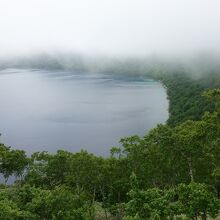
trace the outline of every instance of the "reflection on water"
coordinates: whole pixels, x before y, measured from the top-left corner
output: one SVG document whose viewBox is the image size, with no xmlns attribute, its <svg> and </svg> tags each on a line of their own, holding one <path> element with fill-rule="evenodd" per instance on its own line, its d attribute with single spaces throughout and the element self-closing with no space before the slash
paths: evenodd
<svg viewBox="0 0 220 220">
<path fill-rule="evenodd" d="M 107 155 L 111 146 L 116 146 L 121 137 L 137 134 L 142 135 L 157 124 L 165 122 L 168 117 L 168 102 L 166 98 L 166 91 L 160 83 L 151 79 L 139 80 L 129 80 L 125 78 L 118 78 L 111 76 L 93 73 L 63 72 L 55 71 L 7 69 L 0 71 L 0 132 L 3 134 L 0 141 L 20 149 L 24 149 L 30 152 L 46 150 L 52 152 L 60 148 L 72 151 L 78 151 L 82 148 L 94 153 L 101 155 Z"/>
</svg>

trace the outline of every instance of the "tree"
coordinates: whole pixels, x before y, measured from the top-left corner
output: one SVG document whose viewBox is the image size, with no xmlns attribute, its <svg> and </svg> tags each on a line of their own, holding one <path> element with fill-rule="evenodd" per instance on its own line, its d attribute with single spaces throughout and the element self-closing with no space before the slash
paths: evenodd
<svg viewBox="0 0 220 220">
<path fill-rule="evenodd" d="M 14 174 L 17 180 L 19 177 L 21 181 L 23 179 L 23 175 L 29 163 L 29 159 L 27 157 L 25 152 L 21 150 L 13 150 L 9 147 L 7 147 L 4 145 L 0 145 L 0 172 L 4 174 L 3 175 L 5 179 L 5 183 L 7 183 L 9 176 L 13 175 Z"/>
<path fill-rule="evenodd" d="M 132 188 L 130 192 L 128 194 L 131 199 L 129 201 L 126 205 L 126 215 L 130 217 L 133 217 L 137 219 L 144 219 L 142 220 L 149 219 L 167 219 L 169 216 L 171 220 L 172 218 L 173 220 L 174 215 L 179 214 L 179 212 L 178 208 L 174 202 L 173 203 L 175 196 L 175 192 L 172 190 L 162 190 L 157 188 L 153 188 L 145 190 L 142 190 L 139 188 L 137 178 L 135 174 L 132 174 L 131 178 L 131 182 Z"/>
<path fill-rule="evenodd" d="M 15 203 L 9 200 L 5 199 L 1 200 L 0 201 L 0 220 L 9 220 L 26 219 L 33 219 L 31 213 L 24 211 L 20 210 Z"/>
<path fill-rule="evenodd" d="M 206 151 L 205 144 L 206 135 L 204 122 L 202 121 L 187 121 L 182 124 L 174 128 L 173 137 L 174 141 L 173 146 L 173 153 L 177 156 L 179 160 L 185 161 L 186 164 L 188 168 L 188 174 L 192 183 L 195 180 L 197 172 L 201 169 L 202 163 L 208 161 L 208 156 L 209 156 Z M 207 167 L 204 167 L 203 172 L 207 172 L 208 173 L 205 169 L 209 169 L 209 166 L 205 166 Z M 198 169 L 195 168 L 198 167 Z"/>
<path fill-rule="evenodd" d="M 66 219 L 73 220 L 82 220 L 87 215 L 86 202 L 83 197 L 79 198 L 78 196 L 73 194 L 68 188 L 62 187 L 57 187 L 52 190 L 44 190 L 39 188 L 29 187 L 28 186 L 24 189 L 20 189 L 20 195 L 22 194 L 25 195 L 26 201 L 23 201 L 22 207 L 33 215 L 35 219 L 39 220 L 43 219 L 66 220 Z M 31 191 L 32 197 L 30 200 L 29 193 Z M 21 196 L 19 201 L 22 199 Z"/>
<path fill-rule="evenodd" d="M 195 183 L 191 183 L 188 185 L 184 184 L 180 184 L 178 187 L 178 192 L 179 202 L 182 209 L 182 213 L 193 219 L 198 219 L 199 216 L 201 216 L 203 220 L 206 220 L 208 215 L 209 216 L 213 218 L 218 214 L 219 208 L 219 202 L 215 197 L 212 192 L 209 191 L 207 186 L 205 184 Z"/>
</svg>

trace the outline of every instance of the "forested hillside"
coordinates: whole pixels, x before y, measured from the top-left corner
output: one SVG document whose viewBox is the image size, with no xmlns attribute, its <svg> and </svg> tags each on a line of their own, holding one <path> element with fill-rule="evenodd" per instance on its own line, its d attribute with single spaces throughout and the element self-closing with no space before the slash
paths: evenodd
<svg viewBox="0 0 220 220">
<path fill-rule="evenodd" d="M 60 150 L 55 155 L 47 152 L 38 152 L 28 157 L 24 151 L 13 149 L 1 144 L 0 149 L 0 170 L 6 183 L 1 185 L 0 194 L 0 219 L 8 220 L 19 219 L 51 219 L 64 220 L 75 219 L 124 219 L 128 220 L 155 219 L 187 219 L 208 219 L 208 217 L 213 219 L 219 215 L 220 205 L 220 97 L 220 89 L 204 92 L 203 97 L 207 102 L 214 103 L 215 109 L 210 113 L 203 114 L 202 119 L 197 121 L 189 120 L 173 125 L 159 125 L 143 137 L 134 136 L 121 139 L 121 147 L 115 147 L 111 149 L 111 156 L 107 158 L 99 157 L 84 151 L 73 153 Z M 17 179 L 13 185 L 5 185 L 11 175 Z"/>
<path fill-rule="evenodd" d="M 172 72 L 168 74 L 162 74 L 156 75 L 156 78 L 162 81 L 166 88 L 169 101 L 169 113 L 170 115 L 167 123 L 172 126 L 178 124 L 187 120 L 199 120 L 203 116 L 204 112 L 208 111 L 212 112 L 214 109 L 214 102 L 209 102 L 206 98 L 202 96 L 202 93 L 210 89 L 219 88 L 220 86 L 220 81 L 219 72 L 216 72 L 195 77 L 191 74 L 187 74 L 184 70 L 183 72 Z"/>
</svg>

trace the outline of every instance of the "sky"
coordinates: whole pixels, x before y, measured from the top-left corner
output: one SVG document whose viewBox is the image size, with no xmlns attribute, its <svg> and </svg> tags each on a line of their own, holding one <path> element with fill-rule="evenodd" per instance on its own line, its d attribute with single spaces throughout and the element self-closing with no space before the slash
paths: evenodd
<svg viewBox="0 0 220 220">
<path fill-rule="evenodd" d="M 0 54 L 59 51 L 75 52 L 92 54 L 123 55 L 139 55 L 171 53 L 188 53 L 198 51 L 220 51 L 220 0 L 21 0 L 17 1 L 13 0 L 0 0 Z"/>
</svg>

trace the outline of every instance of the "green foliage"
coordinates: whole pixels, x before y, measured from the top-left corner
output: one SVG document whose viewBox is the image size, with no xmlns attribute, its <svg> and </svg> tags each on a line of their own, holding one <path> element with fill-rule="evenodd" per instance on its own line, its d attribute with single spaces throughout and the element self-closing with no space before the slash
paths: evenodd
<svg viewBox="0 0 220 220">
<path fill-rule="evenodd" d="M 180 184 L 178 187 L 178 195 L 179 199 L 178 200 L 183 213 L 192 218 L 200 216 L 204 219 L 208 219 L 207 218 L 208 215 L 214 218 L 218 213 L 219 211 L 219 202 L 212 192 L 210 192 L 208 188 L 205 184 L 193 183 L 188 184 L 190 185 Z"/>
<path fill-rule="evenodd" d="M 48 219 L 54 219 L 60 220 L 71 219 L 75 220 L 76 219 L 83 219 L 84 212 L 84 208 L 82 202 L 78 197 L 74 195 L 68 190 L 62 187 L 57 187 L 53 190 L 38 190 L 31 202 L 26 205 L 27 209 L 29 210 L 37 216 L 37 219 L 42 219 L 46 217 Z"/>
<path fill-rule="evenodd" d="M 17 206 L 17 204 L 9 200 L 5 199 L 4 200 L 0 200 L 0 219 L 3 220 L 10 220 L 25 219 L 29 219 L 30 216 L 31 218 L 31 214 L 29 212 L 21 211 Z"/>
<path fill-rule="evenodd" d="M 208 74 L 203 77 L 198 78 L 194 78 L 189 74 L 187 74 L 185 70 L 177 72 L 171 71 L 170 73 L 160 74 L 156 77 L 162 81 L 162 83 L 166 86 L 169 103 L 169 118 L 167 122 L 169 125 L 174 126 L 187 120 L 200 120 L 205 111 L 214 111 L 214 106 L 213 102 L 209 102 L 204 96 L 202 96 L 203 92 L 211 88 L 215 88 L 220 86 L 220 83 L 218 75 L 212 74 L 208 75 Z"/>
<path fill-rule="evenodd" d="M 29 163 L 29 158 L 27 158 L 26 154 L 24 151 L 20 150 L 13 150 L 9 147 L 7 147 L 1 144 L 0 147 L 0 162 L 1 160 L 0 167 L 0 171 L 3 175 L 6 183 L 10 175 L 15 175 L 16 178 L 20 178 L 21 181 L 24 173 Z"/>
<path fill-rule="evenodd" d="M 126 205 L 126 214 L 128 217 L 128 219 L 132 217 L 135 219 L 135 218 L 140 219 L 167 219 L 168 217 L 173 218 L 175 214 L 176 215 L 180 214 L 179 206 L 175 203 L 175 195 L 176 197 L 175 191 L 171 190 L 162 190 L 158 188 L 153 188 L 145 190 L 142 190 L 138 188 L 137 180 L 134 174 L 132 174 L 131 179 L 132 188 L 128 194 L 130 198 L 129 202 Z"/>
</svg>

